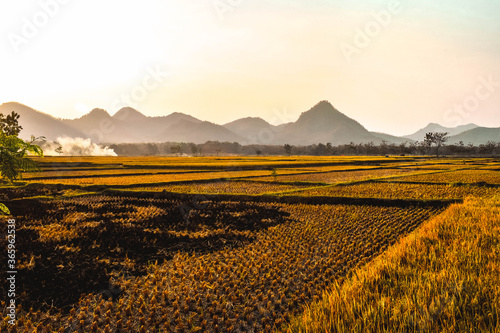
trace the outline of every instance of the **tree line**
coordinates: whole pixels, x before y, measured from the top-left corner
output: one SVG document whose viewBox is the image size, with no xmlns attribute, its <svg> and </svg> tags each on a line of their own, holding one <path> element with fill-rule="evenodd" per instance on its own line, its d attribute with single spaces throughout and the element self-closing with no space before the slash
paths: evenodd
<svg viewBox="0 0 500 333">
<path fill-rule="evenodd" d="M 448 133 L 430 132 L 420 141 L 396 144 L 383 141 L 378 144 L 372 142 L 364 143 L 352 143 L 333 146 L 331 143 L 321 143 L 304 146 L 297 146 L 289 144 L 279 145 L 242 145 L 236 142 L 230 142 L 208 141 L 202 144 L 169 142 L 159 143 L 116 144 L 108 145 L 119 155 L 172 155 L 177 156 L 188 155 L 192 156 L 211 155 L 304 155 L 330 156 L 353 155 L 423 155 L 471 156 L 500 155 L 500 142 L 489 142 L 485 144 L 475 145 L 471 143 L 465 144 L 461 142 L 454 144 L 446 144 L 448 137 Z"/>
</svg>

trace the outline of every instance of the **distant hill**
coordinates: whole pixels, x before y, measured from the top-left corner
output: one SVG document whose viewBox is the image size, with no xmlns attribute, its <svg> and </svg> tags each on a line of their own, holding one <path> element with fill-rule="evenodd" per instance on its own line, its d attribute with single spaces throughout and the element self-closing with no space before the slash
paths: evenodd
<svg viewBox="0 0 500 333">
<path fill-rule="evenodd" d="M 130 107 L 126 107 L 122 108 L 117 112 L 113 115 L 113 119 L 115 119 L 124 121 L 129 122 L 135 122 L 140 121 L 138 122 L 146 121 L 148 117 L 144 115 L 135 109 Z"/>
<path fill-rule="evenodd" d="M 322 101 L 307 111 L 302 113 L 297 121 L 286 125 L 276 134 L 275 143 L 282 144 L 305 145 L 330 142 L 334 145 L 347 144 L 351 142 L 357 143 L 370 142 L 378 143 L 383 141 L 364 128 L 361 124 L 345 115 L 333 107 L 333 105 L 327 101 Z"/>
<path fill-rule="evenodd" d="M 415 140 L 408 138 L 400 137 L 387 134 L 383 133 L 375 132 L 370 132 L 371 134 L 380 139 L 389 143 L 400 144 L 406 142 L 411 143 L 409 142 L 414 142 Z"/>
<path fill-rule="evenodd" d="M 202 121 L 192 116 L 177 112 L 170 114 L 171 115 L 156 117 L 148 117 L 148 125 L 142 125 L 142 128 L 149 128 L 150 135 L 151 137 L 150 142 L 166 142 L 165 131 L 169 128 L 184 121 L 186 121 L 194 124 L 198 124 L 202 122 Z M 150 127 L 143 127 L 148 126 Z"/>
<path fill-rule="evenodd" d="M 61 136 L 76 137 L 84 137 L 84 134 L 79 130 L 62 122 L 61 120 L 49 115 L 31 108 L 25 105 L 15 102 L 0 104 L 0 113 L 5 114 L 3 115 L 9 114 L 13 111 L 20 115 L 19 123 L 23 128 L 20 133 L 20 137 L 26 140 L 30 139 L 32 135 L 37 136 L 45 136 L 47 140 L 54 140 Z"/>
<path fill-rule="evenodd" d="M 254 117 L 241 118 L 223 125 L 201 120 L 186 114 L 175 112 L 166 116 L 148 117 L 132 107 L 126 107 L 119 110 L 112 116 L 105 110 L 97 108 L 77 119 L 59 119 L 21 104 L 13 102 L 0 104 L 0 113 L 9 114 L 14 111 L 20 114 L 20 125 L 24 127 L 20 137 L 28 140 L 32 134 L 36 136 L 45 136 L 48 140 L 53 141 L 60 137 L 89 138 L 94 142 L 104 144 L 137 143 L 184 142 L 205 143 L 206 141 L 235 142 L 242 144 L 280 145 L 287 144 L 300 146 L 322 143 L 335 145 L 371 142 L 378 145 L 383 141 L 398 144 L 415 140 L 422 141 L 426 132 L 449 132 L 451 136 L 449 143 L 459 142 L 479 144 L 489 141 L 500 141 L 500 129 L 479 127 L 475 123 L 453 128 L 449 128 L 433 123 L 411 135 L 400 137 L 369 131 L 358 122 L 342 113 L 327 101 L 321 101 L 309 110 L 302 113 L 297 121 L 275 126 L 260 118 Z"/>
<path fill-rule="evenodd" d="M 231 131 L 220 125 L 205 121 L 201 122 L 194 122 L 183 119 L 167 128 L 159 137 L 161 141 L 184 142 L 204 143 L 207 141 L 214 141 L 243 142 L 244 139 Z"/>
<path fill-rule="evenodd" d="M 451 128 L 447 127 L 434 123 L 429 123 L 427 126 L 410 135 L 403 136 L 404 138 L 408 138 L 417 141 L 423 141 L 426 133 L 433 132 L 448 132 L 450 137 L 451 136 L 457 135 L 461 133 L 479 127 L 475 124 L 468 124 L 455 127 Z"/>
<path fill-rule="evenodd" d="M 245 139 L 245 142 L 249 144 L 266 144 L 274 142 L 274 133 L 278 132 L 278 128 L 268 123 L 261 118 L 255 117 L 248 117 L 233 121 L 222 126 L 227 129 Z"/>
<path fill-rule="evenodd" d="M 484 144 L 490 141 L 496 142 L 500 142 L 500 128 L 494 128 L 478 127 L 450 137 L 447 143 L 452 144 L 458 143 L 461 141 L 465 144 L 474 143 L 475 145 Z"/>
<path fill-rule="evenodd" d="M 95 129 L 101 127 L 100 123 L 104 120 L 111 121 L 111 117 L 108 112 L 102 109 L 96 108 L 91 111 L 83 116 L 79 118 L 70 120 L 64 119 L 60 120 L 70 126 L 76 127 L 84 130 L 88 128 L 92 128 Z"/>
<path fill-rule="evenodd" d="M 130 107 L 120 109 L 115 115 L 111 116 L 105 111 L 101 109 L 94 109 L 89 113 L 79 118 L 70 120 L 63 120 L 66 124 L 80 129 L 85 133 L 86 137 L 90 137 L 93 141 L 101 143 L 134 143 L 157 142 L 164 142 L 174 138 L 168 132 L 180 133 L 178 130 L 171 130 L 167 132 L 167 129 L 181 122 L 186 121 L 194 125 L 202 122 L 191 116 L 180 113 L 173 113 L 167 116 L 159 117 L 149 117 Z M 188 134 L 193 134 L 193 131 L 189 130 L 184 126 Z M 224 130 L 223 126 L 216 125 Z"/>
<path fill-rule="evenodd" d="M 142 122 L 138 120 L 138 116 L 135 112 L 134 115 L 135 121 L 131 118 L 123 120 L 110 116 L 108 112 L 102 109 L 93 109 L 91 112 L 79 118 L 70 120 L 62 120 L 66 125 L 78 128 L 83 132 L 85 138 L 90 138 L 93 142 L 100 143 L 113 143 L 136 142 L 144 142 L 144 130 L 146 123 L 145 121 Z M 145 133 L 150 133 L 149 131 Z"/>
<path fill-rule="evenodd" d="M 199 123 L 203 121 L 192 116 L 185 114 L 177 112 L 175 112 L 166 116 L 154 117 L 149 117 L 159 122 L 163 125 L 166 123 L 171 125 L 183 120 L 189 121 L 195 123 Z"/>
</svg>

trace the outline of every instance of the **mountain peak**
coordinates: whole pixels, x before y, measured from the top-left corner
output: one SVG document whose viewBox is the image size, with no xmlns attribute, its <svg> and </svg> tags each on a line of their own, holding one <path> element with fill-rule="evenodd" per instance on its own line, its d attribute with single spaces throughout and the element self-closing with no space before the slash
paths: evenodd
<svg viewBox="0 0 500 333">
<path fill-rule="evenodd" d="M 29 107 L 21 103 L 12 101 L 13 102 L 6 102 L 1 104 L 0 107 L 4 108 L 13 107 L 20 107 L 29 108 Z"/>
<path fill-rule="evenodd" d="M 305 112 L 302 113 L 302 115 L 308 113 L 332 113 L 332 111 L 335 112 L 340 113 L 339 111 L 335 109 L 335 108 L 329 101 L 325 100 L 324 100 L 322 101 L 321 101 L 315 105 L 309 110 Z"/>
<path fill-rule="evenodd" d="M 131 107 L 123 107 L 113 115 L 113 118 L 118 119 L 125 121 L 127 120 L 130 121 L 135 121 L 147 119 L 148 117 L 143 114 L 135 109 Z"/>
<path fill-rule="evenodd" d="M 222 126 L 230 126 L 239 124 L 254 125 L 254 126 L 257 125 L 265 126 L 269 127 L 271 125 L 268 123 L 263 119 L 259 117 L 244 117 L 246 118 L 241 118 L 228 123 Z"/>
<path fill-rule="evenodd" d="M 319 107 L 329 107 L 334 108 L 334 106 L 327 100 L 323 100 L 319 102 L 312 108 Z"/>
<path fill-rule="evenodd" d="M 194 117 L 193 116 L 178 112 L 174 112 L 166 116 L 164 116 L 161 118 L 168 119 L 172 124 L 181 120 L 186 120 L 195 123 L 201 123 L 202 121 Z"/>
<path fill-rule="evenodd" d="M 257 117 L 245 117 L 247 118 L 242 118 L 223 125 L 223 127 L 233 132 L 246 139 L 246 143 L 252 144 L 256 144 L 261 143 L 265 140 L 265 136 L 271 134 L 275 131 L 276 127 L 270 124 L 261 118 Z"/>
<path fill-rule="evenodd" d="M 92 110 L 87 114 L 82 117 L 103 117 L 107 118 L 111 117 L 107 111 L 103 109 L 99 108 L 95 108 Z"/>
<path fill-rule="evenodd" d="M 296 123 L 309 124 L 315 124 L 321 128 L 323 128 L 326 126 L 330 126 L 334 123 L 339 122 L 353 122 L 353 120 L 342 113 L 335 108 L 329 101 L 323 100 L 318 103 L 309 110 L 302 113 Z"/>
<path fill-rule="evenodd" d="M 295 123 L 291 123 L 283 127 L 281 131 L 276 135 L 276 141 L 280 143 L 302 144 L 317 143 L 321 142 L 324 143 L 329 142 L 333 144 L 342 144 L 351 142 L 367 142 L 380 140 L 371 134 L 359 123 L 337 110 L 329 101 L 324 100 L 314 105 L 310 110 L 303 112 Z"/>
</svg>

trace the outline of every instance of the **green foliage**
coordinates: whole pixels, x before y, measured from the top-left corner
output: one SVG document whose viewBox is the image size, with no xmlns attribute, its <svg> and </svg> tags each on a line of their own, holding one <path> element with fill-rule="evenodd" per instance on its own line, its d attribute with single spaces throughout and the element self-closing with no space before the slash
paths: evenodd
<svg viewBox="0 0 500 333">
<path fill-rule="evenodd" d="M 273 168 L 271 171 L 271 175 L 273 178 L 275 183 L 276 182 L 277 182 L 278 173 L 277 173 L 276 169 Z"/>
<path fill-rule="evenodd" d="M 42 137 L 36 138 L 32 136 L 30 141 L 24 141 L 17 136 L 22 128 L 18 123 L 19 115 L 12 111 L 12 114 L 5 117 L 0 113 L 0 175 L 4 178 L 8 179 L 11 183 L 22 176 L 22 172 L 27 172 L 38 171 L 39 169 L 36 163 L 27 157 L 29 153 L 39 156 L 43 156 L 43 151 L 38 145 L 34 144 L 35 141 L 45 139 Z"/>
<path fill-rule="evenodd" d="M 13 135 L 6 135 L 2 132 L 0 135 L 0 174 L 3 178 L 7 178 L 11 182 L 20 177 L 22 172 L 29 172 L 38 171 L 39 169 L 36 163 L 28 157 L 28 152 L 39 156 L 43 156 L 43 150 L 37 145 L 33 143 L 39 139 L 32 136 L 31 141 L 27 142 Z"/>
<path fill-rule="evenodd" d="M 0 131 L 6 135 L 9 136 L 18 136 L 23 127 L 18 124 L 19 115 L 13 111 L 10 115 L 4 116 L 4 115 L 0 113 Z"/>
<path fill-rule="evenodd" d="M 7 206 L 6 206 L 2 203 L 0 203 L 0 215 L 10 215 L 10 211 Z"/>
</svg>

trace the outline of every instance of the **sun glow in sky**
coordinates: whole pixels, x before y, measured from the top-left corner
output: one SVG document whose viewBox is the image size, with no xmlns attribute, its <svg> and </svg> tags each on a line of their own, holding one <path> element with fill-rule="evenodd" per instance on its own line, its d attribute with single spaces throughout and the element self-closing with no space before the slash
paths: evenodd
<svg viewBox="0 0 500 333">
<path fill-rule="evenodd" d="M 399 135 L 412 133 L 432 121 L 450 127 L 473 122 L 483 126 L 500 128 L 500 2 L 488 0 L 406 0 L 337 1 L 333 0 L 192 0 L 188 1 L 156 0 L 130 1 L 27 0 L 0 2 L 0 103 L 16 101 L 61 118 L 76 118 L 99 106 L 113 115 L 122 106 L 129 105 L 150 116 L 181 112 L 221 124 L 246 116 L 258 116 L 272 123 L 295 121 L 299 115 L 321 100 L 327 99 L 342 112 L 358 121 L 370 130 Z"/>
</svg>

